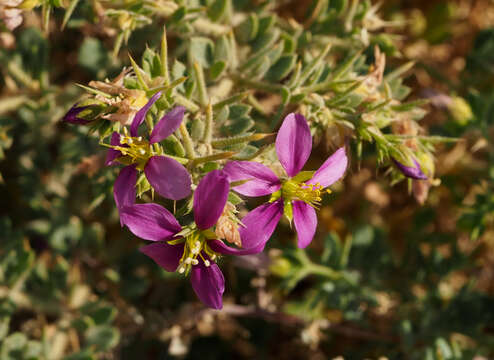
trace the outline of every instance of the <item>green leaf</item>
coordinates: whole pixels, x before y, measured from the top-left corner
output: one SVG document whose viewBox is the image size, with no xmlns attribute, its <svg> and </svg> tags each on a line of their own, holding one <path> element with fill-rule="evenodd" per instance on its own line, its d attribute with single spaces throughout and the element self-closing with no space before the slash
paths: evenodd
<svg viewBox="0 0 494 360">
<path fill-rule="evenodd" d="M 228 62 L 231 56 L 231 52 L 232 50 L 230 46 L 230 42 L 225 34 L 216 41 L 214 57 L 215 61 L 220 61 Z"/>
<path fill-rule="evenodd" d="M 280 30 L 276 28 L 274 28 L 274 29 L 270 31 L 263 34 L 257 38 L 255 40 L 253 44 L 252 45 L 252 52 L 255 53 L 261 51 L 274 45 L 279 38 L 280 36 Z"/>
<path fill-rule="evenodd" d="M 79 50 L 78 58 L 78 62 L 80 66 L 93 73 L 96 74 L 100 71 L 106 68 L 106 67 L 109 62 L 109 58 L 108 53 L 104 46 L 98 39 L 89 37 L 84 40 L 84 41 Z"/>
<path fill-rule="evenodd" d="M 266 79 L 273 82 L 278 82 L 287 76 L 293 70 L 298 56 L 290 54 L 291 55 L 284 55 L 273 65 L 270 68 L 266 74 Z"/>
<path fill-rule="evenodd" d="M 257 15 L 251 13 L 244 21 L 235 28 L 234 32 L 237 39 L 240 43 L 246 43 L 254 39 L 257 35 L 259 27 L 259 21 Z"/>
<path fill-rule="evenodd" d="M 265 56 L 259 60 L 251 70 L 252 77 L 255 79 L 259 79 L 263 77 L 267 72 L 269 69 L 271 65 L 271 61 L 270 61 L 269 57 Z"/>
<path fill-rule="evenodd" d="M 102 325 L 111 323 L 115 318 L 117 314 L 117 310 L 114 307 L 106 305 L 102 306 L 98 304 L 90 304 L 87 308 L 83 310 L 89 317 L 91 317 L 96 325 Z"/>
<path fill-rule="evenodd" d="M 209 7 L 207 12 L 208 16 L 212 21 L 217 22 L 221 19 L 226 15 L 229 8 L 229 0 L 217 0 Z"/>
<path fill-rule="evenodd" d="M 225 61 L 216 61 L 210 69 L 210 76 L 212 80 L 215 80 L 219 78 L 226 68 L 226 64 L 227 65 Z"/>
<path fill-rule="evenodd" d="M 120 335 L 118 330 L 112 327 L 105 325 L 100 325 L 89 328 L 86 332 L 86 339 L 87 345 L 91 346 L 95 346 L 96 349 L 100 351 L 105 351 L 110 349 L 116 346 L 120 339 Z"/>
<path fill-rule="evenodd" d="M 223 123 L 230 118 L 230 111 L 228 106 L 224 106 L 216 114 L 215 121 L 216 123 L 221 125 Z"/>
<path fill-rule="evenodd" d="M 203 68 L 208 68 L 212 65 L 213 59 L 214 49 L 214 45 L 213 41 L 208 38 L 202 37 L 193 37 L 190 41 L 188 49 L 188 58 L 191 64 L 195 62 L 199 63 Z"/>
<path fill-rule="evenodd" d="M 244 104 L 237 104 L 229 106 L 229 115 L 230 119 L 234 119 L 239 118 L 245 116 L 249 114 L 252 108 L 252 106 Z"/>
<path fill-rule="evenodd" d="M 258 148 L 252 145 L 248 145 L 243 147 L 242 151 L 241 151 L 235 155 L 234 159 L 237 160 L 251 160 L 253 155 L 257 153 L 259 150 Z"/>
<path fill-rule="evenodd" d="M 228 196 L 228 201 L 234 205 L 239 205 L 237 204 L 243 203 L 243 199 L 233 192 L 230 192 Z"/>
<path fill-rule="evenodd" d="M 142 59 L 142 67 L 145 72 L 149 74 L 152 79 L 161 75 L 161 61 L 159 56 L 152 50 L 148 48 L 147 47 L 143 54 Z"/>
<path fill-rule="evenodd" d="M 235 135 L 242 134 L 247 131 L 253 127 L 255 123 L 254 122 L 251 118 L 247 116 L 243 116 L 243 117 L 238 118 L 234 121 L 231 122 L 231 124 L 223 127 L 222 130 L 226 135 L 230 136 Z"/>
<path fill-rule="evenodd" d="M 201 139 L 202 139 L 204 133 L 205 127 L 204 121 L 198 118 L 194 119 L 193 119 L 191 127 L 191 132 L 190 134 L 193 140 L 197 141 Z"/>
<path fill-rule="evenodd" d="M 165 153 L 176 156 L 183 157 L 185 156 L 185 150 L 183 146 L 179 140 L 173 135 L 171 135 L 162 142 L 163 145 L 165 150 Z"/>
<path fill-rule="evenodd" d="M 270 16 L 265 16 L 259 19 L 259 23 L 258 36 L 262 35 L 267 32 L 271 30 L 276 21 L 276 19 L 274 15 L 268 15 Z"/>
<path fill-rule="evenodd" d="M 186 7 L 180 7 L 174 12 L 170 18 L 170 22 L 173 23 L 179 23 L 184 19 L 187 14 L 187 10 Z"/>
</svg>

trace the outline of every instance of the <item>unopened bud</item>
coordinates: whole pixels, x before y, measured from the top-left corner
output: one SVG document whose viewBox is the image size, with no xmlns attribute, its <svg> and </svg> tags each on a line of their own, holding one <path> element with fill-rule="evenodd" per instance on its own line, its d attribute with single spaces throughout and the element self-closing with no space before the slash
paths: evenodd
<svg viewBox="0 0 494 360">
<path fill-rule="evenodd" d="M 472 110 L 470 106 L 467 101 L 460 97 L 454 96 L 451 103 L 448 108 L 453 119 L 455 123 L 461 126 L 465 126 L 473 119 L 473 115 Z"/>
</svg>

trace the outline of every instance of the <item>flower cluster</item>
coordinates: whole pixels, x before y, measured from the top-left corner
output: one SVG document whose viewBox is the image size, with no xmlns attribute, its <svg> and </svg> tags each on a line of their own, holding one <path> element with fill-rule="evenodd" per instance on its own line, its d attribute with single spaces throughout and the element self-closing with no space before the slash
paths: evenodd
<svg viewBox="0 0 494 360">
<path fill-rule="evenodd" d="M 149 112 L 162 95 L 157 91 L 135 115 L 130 125 L 120 125 L 120 131 L 112 132 L 105 165 L 124 165 L 115 181 L 114 188 L 114 199 L 119 212 L 121 225 L 126 227 L 135 235 L 152 243 L 141 248 L 141 252 L 148 256 L 167 271 L 190 275 L 192 286 L 199 299 L 208 306 L 217 309 L 222 309 L 222 297 L 225 287 L 225 279 L 216 262 L 223 255 L 243 256 L 262 252 L 283 214 L 295 225 L 300 249 L 308 246 L 315 234 L 317 223 L 316 212 L 328 187 L 342 177 L 347 167 L 345 148 L 340 148 L 315 171 L 301 171 L 311 154 L 312 138 L 309 126 L 303 115 L 292 113 L 286 116 L 276 138 L 276 154 L 287 176 L 279 177 L 267 166 L 255 161 L 218 161 L 215 169 L 191 173 L 188 168 L 191 163 L 182 164 L 173 156 L 167 154 L 161 143 L 175 132 L 182 124 L 186 110 L 181 106 L 177 106 L 168 111 L 149 131 L 149 136 L 141 136 L 139 131 Z M 175 214 L 155 202 L 138 202 L 137 184 L 146 180 L 150 188 L 163 198 L 178 201 L 188 199 L 192 193 L 192 221 L 182 225 Z M 228 201 L 232 191 L 248 197 L 270 196 L 267 202 L 252 210 L 239 221 L 236 217 L 236 207 Z M 78 124 L 89 124 L 81 115 L 89 107 L 76 105 L 63 117 L 66 122 Z M 223 240 L 232 244 L 228 246 Z"/>
</svg>

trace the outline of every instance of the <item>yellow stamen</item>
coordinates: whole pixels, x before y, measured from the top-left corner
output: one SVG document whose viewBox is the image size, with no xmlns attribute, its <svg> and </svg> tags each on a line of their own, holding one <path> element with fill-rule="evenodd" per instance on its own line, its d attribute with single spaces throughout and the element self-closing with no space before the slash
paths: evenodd
<svg viewBox="0 0 494 360">
<path fill-rule="evenodd" d="M 324 189 L 320 183 L 313 184 L 309 184 L 304 182 L 298 182 L 291 179 L 284 182 L 282 186 L 282 196 L 287 200 L 299 200 L 304 202 L 315 208 L 319 208 L 322 197 L 321 197 L 324 192 L 330 193 L 331 191 L 328 189 L 324 190 Z"/>
<path fill-rule="evenodd" d="M 128 135 L 128 131 L 124 127 L 124 135 L 121 136 L 120 141 L 120 145 L 108 145 L 112 148 L 119 151 L 130 160 L 130 163 L 137 163 L 143 165 L 155 154 L 151 145 L 147 141 L 142 139 L 142 137 L 132 137 Z"/>
<path fill-rule="evenodd" d="M 179 262 L 180 264 L 177 270 L 181 274 L 183 273 L 188 274 L 192 268 L 194 266 L 199 264 L 199 257 L 203 262 L 206 267 L 212 266 L 210 262 L 215 260 L 217 256 L 215 252 L 208 246 L 207 241 L 203 234 L 199 231 L 194 231 L 185 238 L 184 247 L 184 251 L 181 258 Z M 204 256 L 205 253 L 211 260 L 206 259 Z"/>
</svg>

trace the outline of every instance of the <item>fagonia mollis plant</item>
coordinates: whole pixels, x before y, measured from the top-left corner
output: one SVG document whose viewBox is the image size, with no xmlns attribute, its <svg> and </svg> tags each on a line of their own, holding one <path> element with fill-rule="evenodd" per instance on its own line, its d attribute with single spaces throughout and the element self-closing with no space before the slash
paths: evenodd
<svg viewBox="0 0 494 360">
<path fill-rule="evenodd" d="M 386 55 L 377 43 L 370 47 L 371 34 L 350 35 L 352 27 L 377 26 L 375 22 L 362 23 L 352 19 L 346 24 L 353 45 L 333 42 L 319 27 L 317 13 L 305 29 L 295 21 L 286 22 L 274 15 L 267 4 L 254 13 L 241 12 L 233 17 L 230 1 L 225 1 L 226 10 L 216 28 L 210 13 L 193 12 L 187 39 L 182 36 L 172 16 L 169 35 L 164 30 L 159 51 L 146 48 L 140 65 L 130 56 L 130 67 L 124 68 L 115 79 L 79 85 L 86 92 L 63 117 L 65 122 L 90 128 L 100 139 L 100 144 L 107 150 L 106 165 L 111 169 L 120 169 L 114 184 L 114 200 L 120 216 L 120 223 L 138 237 L 150 242 L 140 250 L 168 272 L 176 272 L 190 278 L 193 289 L 202 302 L 211 308 L 222 309 L 225 279 L 217 263 L 221 257 L 250 255 L 262 252 L 283 216 L 297 234 L 297 247 L 303 249 L 310 244 L 316 232 L 319 208 L 325 197 L 330 197 L 332 185 L 342 179 L 351 167 L 351 153 L 358 162 L 372 144 L 379 163 L 386 166 L 392 183 L 407 178 L 414 191 L 426 191 L 437 182 L 434 178 L 434 144 L 444 139 L 423 135 L 417 122 L 424 114 L 421 101 L 403 102 L 409 91 L 400 78 L 410 67 L 408 63 L 386 74 Z M 323 141 L 332 152 L 318 169 L 305 169 L 313 147 Z M 259 197 L 265 201 L 240 217 L 241 210 L 250 207 L 243 197 Z M 173 59 L 169 56 L 168 37 L 181 40 Z M 318 41 L 308 41 L 308 33 L 319 33 Z M 365 48 L 372 48 L 374 52 L 363 53 Z M 200 23 L 201 14 L 209 19 Z M 374 59 L 366 65 L 367 55 Z"/>
</svg>

